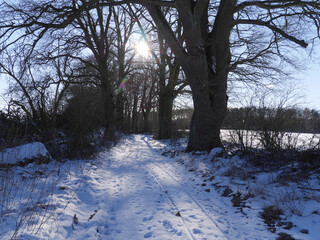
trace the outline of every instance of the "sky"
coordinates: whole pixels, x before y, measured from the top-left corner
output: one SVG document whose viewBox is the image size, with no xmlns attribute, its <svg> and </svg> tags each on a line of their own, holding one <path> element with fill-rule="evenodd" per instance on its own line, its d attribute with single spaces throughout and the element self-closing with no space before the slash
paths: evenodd
<svg viewBox="0 0 320 240">
<path fill-rule="evenodd" d="M 301 84 L 305 87 L 304 91 L 306 98 L 305 100 L 309 108 L 313 108 L 319 110 L 320 110 L 320 62 L 316 63 L 314 63 L 309 66 L 309 70 L 306 71 L 301 74 L 298 74 L 298 78 L 301 80 Z"/>
<path fill-rule="evenodd" d="M 8 88 L 8 86 L 7 82 L 4 77 L 0 75 L 0 110 L 4 108 L 5 108 L 6 104 L 7 106 L 5 99 L 7 100 L 7 96 L 5 96 L 5 93 Z"/>
<path fill-rule="evenodd" d="M 320 111 L 320 62 L 316 63 L 311 63 L 309 67 L 308 65 L 306 70 L 301 73 L 297 73 L 297 78 L 299 79 L 302 86 L 303 87 L 301 92 L 305 97 L 301 106 L 302 108 L 306 107 Z M 8 87 L 7 80 L 2 76 L 0 76 L 0 109 L 2 109 L 6 105 L 5 98 L 7 102 L 8 101 L 7 97 L 5 95 L 5 91 L 6 91 Z"/>
<path fill-rule="evenodd" d="M 315 109 L 320 111 L 320 58 L 317 57 L 318 61 L 314 60 L 315 61 L 308 61 L 305 71 L 294 73 L 294 74 L 299 81 L 300 79 L 301 91 L 299 94 L 301 94 L 304 96 L 299 107 L 306 108 Z M 7 78 L 0 75 L 0 110 L 7 107 L 7 103 L 9 100 L 5 93 L 8 88 Z"/>
</svg>

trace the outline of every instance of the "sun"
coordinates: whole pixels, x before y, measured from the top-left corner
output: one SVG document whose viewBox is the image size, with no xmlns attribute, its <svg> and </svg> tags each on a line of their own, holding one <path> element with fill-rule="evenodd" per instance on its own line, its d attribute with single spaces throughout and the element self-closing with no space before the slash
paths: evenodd
<svg viewBox="0 0 320 240">
<path fill-rule="evenodd" d="M 137 43 L 135 47 L 138 54 L 143 57 L 146 58 L 149 56 L 151 50 L 148 44 L 146 43 L 148 42 L 142 41 L 141 41 Z"/>
</svg>

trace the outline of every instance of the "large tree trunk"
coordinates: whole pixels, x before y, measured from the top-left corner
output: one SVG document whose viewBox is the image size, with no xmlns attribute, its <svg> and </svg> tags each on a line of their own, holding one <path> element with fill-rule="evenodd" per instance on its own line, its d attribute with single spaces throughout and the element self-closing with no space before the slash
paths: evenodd
<svg viewBox="0 0 320 240">
<path fill-rule="evenodd" d="M 221 147 L 220 132 L 221 125 L 227 109 L 227 83 L 228 69 L 230 62 L 230 52 L 229 39 L 233 21 L 234 9 L 238 0 L 221 0 L 213 29 L 209 34 L 208 25 L 208 7 L 209 1 L 190 1 L 176 0 L 175 2 L 184 31 L 185 48 L 178 42 L 170 26 L 166 20 L 160 8 L 151 5 L 147 5 L 147 9 L 155 22 L 160 32 L 167 41 L 182 67 L 185 73 L 191 88 L 194 104 L 194 111 L 191 123 L 190 130 L 189 141 L 187 150 L 191 151 L 193 150 L 208 151 L 215 147 Z"/>
<path fill-rule="evenodd" d="M 226 112 L 227 106 L 226 88 L 227 84 L 227 78 L 221 79 L 217 79 L 217 74 L 213 77 L 209 68 L 205 54 L 204 55 L 191 57 L 184 67 L 186 75 L 191 86 L 194 105 L 194 111 L 191 122 L 190 127 L 189 141 L 187 149 L 189 151 L 197 150 L 204 151 L 208 151 L 213 148 L 222 146 L 220 138 L 220 128 Z"/>
<path fill-rule="evenodd" d="M 162 35 L 158 34 L 159 43 L 160 47 L 160 52 L 159 77 L 159 91 L 160 89 L 159 95 L 158 126 L 158 139 L 169 139 L 171 136 L 171 121 L 172 115 L 173 99 L 174 101 L 173 94 L 174 88 L 169 85 L 171 79 L 168 80 L 168 85 L 166 85 L 166 69 L 164 41 Z"/>
</svg>

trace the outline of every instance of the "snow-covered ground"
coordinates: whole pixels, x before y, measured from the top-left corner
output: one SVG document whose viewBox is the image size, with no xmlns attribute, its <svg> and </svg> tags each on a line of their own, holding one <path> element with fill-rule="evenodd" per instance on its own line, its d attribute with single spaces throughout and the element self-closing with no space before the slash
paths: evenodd
<svg viewBox="0 0 320 240">
<path fill-rule="evenodd" d="M 28 182 L 25 187 L 17 184 L 10 188 L 10 200 L 0 196 L 1 203 L 0 216 L 0 239 L 9 239 L 13 236 L 19 239 L 110 239 L 118 240 L 145 239 L 238 239 L 277 239 L 279 233 L 287 233 L 297 239 L 320 239 L 320 192 L 308 189 L 319 188 L 320 179 L 316 175 L 308 181 L 308 185 L 301 186 L 296 183 L 284 187 L 276 181 L 281 172 L 266 173 L 258 172 L 252 177 L 244 166 L 245 162 L 237 156 L 227 158 L 221 153 L 221 149 L 214 149 L 208 155 L 202 152 L 190 153 L 183 152 L 186 142 L 182 138 L 173 145 L 166 141 L 157 141 L 146 135 L 130 135 L 122 138 L 118 144 L 109 151 L 102 152 L 97 158 L 92 160 L 57 162 L 53 161 L 46 165 L 29 164 L 25 167 L 14 167 L 10 170 L 17 181 Z M 275 234 L 270 231 L 261 216 L 262 209 L 267 206 L 276 205 L 283 208 L 286 198 L 288 204 L 294 204 L 295 208 L 288 205 L 281 217 L 287 222 L 292 222 L 292 227 L 288 230 L 280 226 L 275 226 Z M 9 189 L 9 181 L 6 186 L 0 186 L 2 194 Z"/>
<path fill-rule="evenodd" d="M 38 142 L 32 142 L 34 143 L 30 143 L 16 147 L 12 148 L 8 148 L 1 152 L 0 153 L 0 164 L 15 164 L 27 162 L 29 160 L 34 159 L 34 160 L 42 158 L 42 159 L 46 159 L 46 161 L 50 160 L 51 158 L 46 148 L 42 143 Z"/>
</svg>

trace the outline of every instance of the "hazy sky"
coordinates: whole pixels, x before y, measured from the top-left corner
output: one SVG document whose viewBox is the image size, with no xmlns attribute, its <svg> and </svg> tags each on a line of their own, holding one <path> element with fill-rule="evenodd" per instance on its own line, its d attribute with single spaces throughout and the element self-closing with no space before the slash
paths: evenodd
<svg viewBox="0 0 320 240">
<path fill-rule="evenodd" d="M 4 98 L 6 97 L 4 94 L 6 90 L 8 87 L 8 86 L 3 76 L 0 75 L 0 110 L 2 109 L 7 105 L 5 101 L 4 102 Z"/>
</svg>

